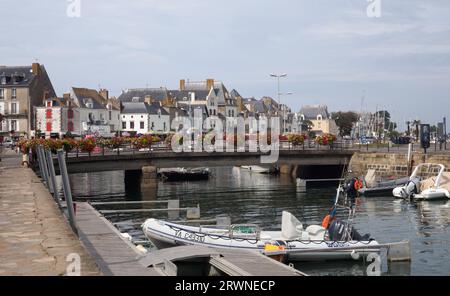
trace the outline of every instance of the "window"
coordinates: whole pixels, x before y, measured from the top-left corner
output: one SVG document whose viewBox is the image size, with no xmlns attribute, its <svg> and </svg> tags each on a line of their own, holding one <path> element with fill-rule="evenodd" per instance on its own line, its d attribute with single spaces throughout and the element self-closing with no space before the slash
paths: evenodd
<svg viewBox="0 0 450 296">
<path fill-rule="evenodd" d="M 134 121 L 131 121 L 130 124 L 130 129 L 134 129 Z"/>
<path fill-rule="evenodd" d="M 11 114 L 17 114 L 17 103 L 11 103 Z"/>
<path fill-rule="evenodd" d="M 122 122 L 122 129 L 126 129 L 126 122 Z"/>
<path fill-rule="evenodd" d="M 48 119 L 52 118 L 52 109 L 46 109 L 46 118 Z"/>
<path fill-rule="evenodd" d="M 51 122 L 47 122 L 46 125 L 46 130 L 47 132 L 51 132 L 52 130 L 52 123 Z"/>
<path fill-rule="evenodd" d="M 4 89 L 0 88 L 0 100 L 4 99 Z"/>
<path fill-rule="evenodd" d="M 47 107 L 52 107 L 52 102 L 51 101 L 47 101 Z"/>
<path fill-rule="evenodd" d="M 154 122 L 152 122 L 151 124 L 151 128 L 153 131 L 154 127 Z"/>
<path fill-rule="evenodd" d="M 125 115 L 123 115 L 122 118 L 125 119 Z"/>
<path fill-rule="evenodd" d="M 68 112 L 68 118 L 73 118 L 74 117 L 74 113 L 72 109 L 69 109 Z"/>
<path fill-rule="evenodd" d="M 73 130 L 74 132 L 74 126 L 72 121 L 69 121 L 68 124 L 68 131 L 72 132 Z"/>
<path fill-rule="evenodd" d="M 144 123 L 142 120 L 140 123 L 140 129 L 144 129 Z"/>
<path fill-rule="evenodd" d="M 12 99 L 16 99 L 17 97 L 17 89 L 16 88 L 12 88 Z"/>
<path fill-rule="evenodd" d="M 163 130 L 166 131 L 166 122 L 164 122 L 163 125 Z"/>
<path fill-rule="evenodd" d="M 109 121 L 113 120 L 112 119 L 112 111 L 109 111 Z"/>
<path fill-rule="evenodd" d="M 17 121 L 15 120 L 11 120 L 10 125 L 11 129 L 9 130 L 13 131 L 16 131 L 17 129 Z"/>
</svg>

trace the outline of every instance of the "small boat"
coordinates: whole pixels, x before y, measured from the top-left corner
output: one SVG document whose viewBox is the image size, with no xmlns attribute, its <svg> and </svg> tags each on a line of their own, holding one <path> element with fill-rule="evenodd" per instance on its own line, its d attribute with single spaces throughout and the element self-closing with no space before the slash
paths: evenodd
<svg viewBox="0 0 450 296">
<path fill-rule="evenodd" d="M 409 177 L 403 177 L 405 178 L 400 178 L 395 180 L 385 181 L 381 181 L 377 182 L 374 186 L 368 187 L 367 185 L 362 188 L 358 190 L 359 194 L 367 197 L 384 196 L 389 196 L 391 195 L 394 188 L 405 185 L 409 180 Z"/>
<path fill-rule="evenodd" d="M 392 192 L 395 198 L 412 198 L 416 200 L 429 200 L 450 198 L 450 174 L 445 172 L 445 166 L 441 164 L 426 163 L 416 166 L 407 183 L 403 186 L 396 187 Z M 419 175 L 424 167 L 430 172 L 434 167 L 438 167 L 439 171 L 436 176 L 426 179 L 422 179 Z"/>
<path fill-rule="evenodd" d="M 160 169 L 158 172 L 158 176 L 162 178 L 163 180 L 168 181 L 189 181 L 204 180 L 208 180 L 210 175 L 210 170 L 207 168 L 193 168 L 189 169 L 183 168 L 172 168 L 168 169 Z"/>
<path fill-rule="evenodd" d="M 341 240 L 331 239 L 326 229 L 318 225 L 311 225 L 305 228 L 300 221 L 287 211 L 282 211 L 282 225 L 280 231 L 262 231 L 257 225 L 249 224 L 235 224 L 227 226 L 204 226 L 187 226 L 152 218 L 145 221 L 142 227 L 144 234 L 157 248 L 164 248 L 179 245 L 196 245 L 217 248 L 257 250 L 267 255 L 272 251 L 282 251 L 288 261 L 346 260 L 355 260 L 363 258 L 370 253 L 379 253 L 381 249 L 377 241 L 370 239 L 368 235 L 364 236 L 364 240 L 345 239 Z M 341 234 L 346 233 L 346 230 L 339 229 Z"/>
<path fill-rule="evenodd" d="M 277 167 L 273 166 L 268 167 L 264 167 L 255 165 L 251 166 L 241 166 L 242 169 L 244 169 L 248 170 L 252 172 L 264 174 L 276 174 L 278 171 Z"/>
</svg>

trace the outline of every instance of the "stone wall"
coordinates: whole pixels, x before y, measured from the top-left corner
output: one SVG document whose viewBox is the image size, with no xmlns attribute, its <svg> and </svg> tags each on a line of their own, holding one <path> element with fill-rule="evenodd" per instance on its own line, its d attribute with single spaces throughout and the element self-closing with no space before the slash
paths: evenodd
<svg viewBox="0 0 450 296">
<path fill-rule="evenodd" d="M 376 176 L 381 177 L 403 177 L 408 175 L 407 160 L 407 154 L 393 153 L 383 153 L 361 152 L 356 152 L 351 159 L 349 167 L 356 175 L 362 176 L 366 174 L 368 169 L 374 169 L 376 172 Z M 417 152 L 413 152 L 413 166 L 422 163 L 441 163 L 446 167 L 446 171 L 450 171 L 450 155 L 440 154 L 433 154 L 427 155 Z"/>
</svg>

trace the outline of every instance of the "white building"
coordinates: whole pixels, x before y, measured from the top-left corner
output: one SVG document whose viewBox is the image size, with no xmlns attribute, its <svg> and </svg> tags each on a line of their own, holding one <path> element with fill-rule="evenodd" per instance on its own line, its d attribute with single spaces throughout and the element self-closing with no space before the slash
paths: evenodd
<svg viewBox="0 0 450 296">
<path fill-rule="evenodd" d="M 47 136 L 61 136 L 69 132 L 73 135 L 78 136 L 83 136 L 89 134 L 108 137 L 113 135 L 120 130 L 120 112 L 119 108 L 115 107 L 107 97 L 107 91 L 102 90 L 105 97 L 95 90 L 76 88 L 72 88 L 71 93 L 62 98 L 52 98 L 45 100 L 44 106 L 35 107 L 36 125 L 36 130 Z"/>
<path fill-rule="evenodd" d="M 126 102 L 122 103 L 121 120 L 121 130 L 127 132 L 137 134 L 155 133 L 160 134 L 168 133 L 170 130 L 170 114 L 158 103 L 154 103 L 150 104 L 145 102 Z"/>
</svg>

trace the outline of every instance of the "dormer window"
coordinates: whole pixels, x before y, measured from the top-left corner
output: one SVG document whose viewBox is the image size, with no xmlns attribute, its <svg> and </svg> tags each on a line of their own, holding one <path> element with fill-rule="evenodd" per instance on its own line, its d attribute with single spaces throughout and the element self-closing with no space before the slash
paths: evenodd
<svg viewBox="0 0 450 296">
<path fill-rule="evenodd" d="M 92 99 L 87 99 L 85 103 L 86 107 L 86 108 L 93 109 L 93 103 Z"/>
<path fill-rule="evenodd" d="M 6 85 L 6 80 L 7 82 L 6 77 L 6 75 L 5 77 L 4 75 L 0 77 L 0 83 L 4 85 L 5 83 Z"/>
<path fill-rule="evenodd" d="M 322 116 L 323 115 L 318 115 L 317 118 L 318 121 L 321 121 L 323 119 Z"/>
</svg>

